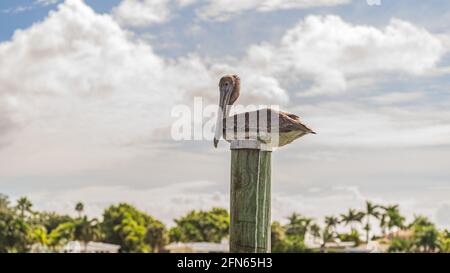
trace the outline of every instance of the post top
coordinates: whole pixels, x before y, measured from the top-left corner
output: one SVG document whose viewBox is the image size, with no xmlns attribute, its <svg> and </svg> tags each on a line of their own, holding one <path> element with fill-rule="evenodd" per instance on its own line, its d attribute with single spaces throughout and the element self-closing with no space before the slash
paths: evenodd
<svg viewBox="0 0 450 273">
<path fill-rule="evenodd" d="M 230 149 L 233 150 L 246 149 L 250 149 L 264 151 L 272 151 L 272 147 L 257 140 L 253 140 L 247 139 L 249 140 L 232 140 L 230 145 Z"/>
</svg>

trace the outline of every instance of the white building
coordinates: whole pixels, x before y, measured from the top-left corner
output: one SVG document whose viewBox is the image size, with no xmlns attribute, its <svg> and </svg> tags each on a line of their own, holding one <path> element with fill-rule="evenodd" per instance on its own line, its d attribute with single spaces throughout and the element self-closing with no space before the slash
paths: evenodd
<svg viewBox="0 0 450 273">
<path fill-rule="evenodd" d="M 86 245 L 84 245 L 84 243 L 77 241 L 71 241 L 66 244 L 62 249 L 63 254 L 64 253 L 118 253 L 120 248 L 120 246 L 118 245 L 106 243 L 98 242 L 90 242 Z"/>
<path fill-rule="evenodd" d="M 55 250 L 43 245 L 39 244 L 34 244 L 31 248 L 31 253 L 49 253 L 53 252 L 64 253 L 118 253 L 121 246 L 112 244 L 99 242 L 90 242 L 85 246 L 84 243 L 77 241 L 70 241 L 61 248 Z"/>
<path fill-rule="evenodd" d="M 171 253 L 229 253 L 229 242 L 225 240 L 220 243 L 202 242 L 197 242 L 183 243 L 179 242 L 170 244 L 164 247 L 164 250 Z"/>
</svg>

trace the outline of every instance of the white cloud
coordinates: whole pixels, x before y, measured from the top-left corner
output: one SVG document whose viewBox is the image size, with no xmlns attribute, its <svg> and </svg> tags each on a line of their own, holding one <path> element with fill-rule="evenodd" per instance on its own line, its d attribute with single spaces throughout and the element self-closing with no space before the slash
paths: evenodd
<svg viewBox="0 0 450 273">
<path fill-rule="evenodd" d="M 2 13 L 9 14 L 18 14 L 20 13 L 29 11 L 33 9 L 34 7 L 31 5 L 19 5 L 14 8 L 10 8 L 1 10 Z"/>
<path fill-rule="evenodd" d="M 143 27 L 148 26 L 153 24 L 162 23 L 168 20 L 170 16 L 170 12 L 169 5 L 170 0 L 123 0 L 118 6 L 113 9 L 113 13 L 114 17 L 121 25 L 133 27 Z"/>
<path fill-rule="evenodd" d="M 198 181 L 194 182 L 185 182 L 168 186 L 164 185 L 152 188 L 135 188 L 127 186 L 93 186 L 73 189 L 69 191 L 58 191 L 57 194 L 46 191 L 36 191 L 29 195 L 32 201 L 36 204 L 39 209 L 64 213 L 73 213 L 74 204 L 81 200 L 85 203 L 86 213 L 92 216 L 100 217 L 104 209 L 109 205 L 122 202 L 126 202 L 134 205 L 138 208 L 147 212 L 169 225 L 173 224 L 173 219 L 181 216 L 194 209 L 209 209 L 212 207 L 227 207 L 229 203 L 229 196 L 225 193 L 217 192 L 205 192 L 205 188 L 210 188 L 216 184 L 206 181 Z"/>
<path fill-rule="evenodd" d="M 302 105 L 292 111 L 307 114 L 308 123 L 319 133 L 307 141 L 314 143 L 332 146 L 363 147 L 409 147 L 446 145 L 450 144 L 450 139 L 446 136 L 450 135 L 450 112 L 447 108 L 419 105 L 413 105 L 401 107 L 394 105 L 372 105 L 360 102 L 338 101 L 334 102 L 320 102 L 313 105 Z"/>
<path fill-rule="evenodd" d="M 47 6 L 55 4 L 59 2 L 59 0 L 36 0 L 34 3 L 38 5 Z"/>
<path fill-rule="evenodd" d="M 10 116 L 10 110 L 8 105 L 4 99 L 4 101 L 0 100 L 0 149 L 4 147 L 2 147 L 5 143 L 5 139 L 12 131 L 15 127 L 15 125 Z"/>
<path fill-rule="evenodd" d="M 407 73 L 426 73 L 426 68 L 434 66 L 443 51 L 437 38 L 425 31 L 404 22 L 396 21 L 383 30 L 363 26 L 353 26 L 336 17 L 310 17 L 287 33 L 281 43 L 281 47 L 265 44 L 250 47 L 246 58 L 241 61 L 208 61 L 193 55 L 174 60 L 165 59 L 155 54 L 151 46 L 123 29 L 109 15 L 98 15 L 80 0 L 68 0 L 55 12 L 51 12 L 48 18 L 26 30 L 16 32 L 11 41 L 0 44 L 0 99 L 12 110 L 2 113 L 5 126 L 11 133 L 12 124 L 20 127 L 9 136 L 11 141 L 0 160 L 5 167 L 1 171 L 19 173 L 25 169 L 34 171 L 54 165 L 56 170 L 65 171 L 102 167 L 115 160 L 125 160 L 135 155 L 135 147 L 124 146 L 150 138 L 155 129 L 170 125 L 170 107 L 180 102 L 191 102 L 194 95 L 203 96 L 207 102 L 217 103 L 217 80 L 222 74 L 237 73 L 241 76 L 243 91 L 239 103 L 285 104 L 290 100 L 283 80 L 305 72 L 304 79 L 315 80 L 314 86 L 325 86 L 329 81 L 324 75 L 336 75 L 337 80 L 347 84 L 347 78 L 378 71 L 403 71 Z M 318 141 L 350 145 L 386 144 L 415 145 L 441 144 L 449 142 L 445 139 L 448 113 L 435 113 L 427 109 L 395 110 L 368 109 L 363 105 L 320 104 L 316 106 L 302 106 L 301 112 L 309 115 L 304 119 L 319 132 Z M 373 68 L 372 63 L 377 62 L 375 57 L 362 54 L 354 62 L 348 55 L 359 42 L 362 49 L 370 44 L 366 40 L 373 40 L 379 49 L 372 53 L 379 57 L 383 50 L 392 47 L 386 54 L 387 63 L 380 63 Z M 403 50 L 396 49 L 395 45 L 407 47 Z M 413 60 L 409 55 L 422 55 Z M 417 48 L 412 46 L 421 38 Z M 437 50 L 433 54 L 424 49 Z M 403 32 L 408 32 L 408 38 L 404 38 Z M 439 114 L 439 123 L 433 118 Z M 405 59 L 403 66 L 397 63 Z M 42 156 L 48 160 L 41 163 Z M 318 41 L 323 37 L 323 44 Z"/>
<path fill-rule="evenodd" d="M 11 41 L 0 43 L 0 103 L 6 105 L 8 110 L 0 112 L 1 133 L 9 142 L 0 155 L 0 173 L 38 173 L 42 171 L 67 172 L 105 167 L 117 160 L 127 160 L 140 151 L 130 143 L 150 141 L 155 129 L 168 126 L 172 120 L 171 113 L 172 106 L 182 102 L 191 103 L 193 95 L 201 95 L 216 103 L 218 78 L 226 71 L 220 66 L 212 65 L 194 55 L 174 60 L 162 58 L 154 53 L 151 46 L 120 27 L 110 15 L 98 15 L 81 0 L 68 0 L 55 11 L 51 11 L 45 20 L 27 29 L 16 31 Z M 268 78 L 261 78 L 270 85 L 264 86 L 263 93 L 256 96 L 260 100 L 286 100 L 286 95 L 275 80 Z M 261 79 L 255 78 L 254 85 Z M 18 130 L 11 131 L 14 126 Z"/>
<path fill-rule="evenodd" d="M 43 157 L 63 170 L 92 167 L 126 155 L 123 149 L 114 148 L 134 139 L 150 135 L 153 128 L 168 120 L 170 113 L 162 114 L 176 99 L 175 94 L 184 92 L 179 87 L 167 84 L 171 82 L 165 72 L 168 66 L 166 61 L 153 53 L 151 46 L 133 38 L 133 35 L 121 29 L 109 15 L 98 15 L 80 0 L 68 0 L 42 22 L 34 25 L 28 29 L 16 31 L 11 41 L 0 44 L 0 100 L 8 106 L 7 118 L 20 128 L 10 138 L 11 142 L 0 158 L 4 165 L 17 170 L 39 169 Z"/>
<path fill-rule="evenodd" d="M 435 216 L 438 224 L 450 227 L 450 204 L 448 203 L 443 203 L 436 212 L 436 214 Z"/>
<path fill-rule="evenodd" d="M 156 54 L 150 44 L 120 27 L 112 15 L 99 15 L 79 0 L 68 0 L 44 20 L 27 29 L 17 31 L 11 41 L 0 43 L 0 146 L 0 174 L 5 190 L 12 191 L 17 185 L 10 181 L 24 180 L 29 182 L 24 192 L 50 209 L 61 207 L 72 211 L 73 201 L 84 200 L 96 206 L 98 212 L 111 202 L 130 201 L 166 220 L 185 212 L 189 209 L 228 204 L 224 190 L 216 194 L 201 192 L 211 184 L 205 183 L 170 186 L 165 184 L 202 179 L 227 183 L 227 158 L 224 154 L 198 153 L 196 144 L 188 144 L 190 151 L 180 148 L 167 157 L 167 150 L 159 151 L 151 138 L 157 128 L 170 126 L 170 108 L 177 103 L 191 101 L 194 95 L 202 96 L 207 102 L 217 103 L 217 80 L 222 74 L 237 73 L 242 77 L 243 92 L 239 103 L 289 104 L 288 86 L 309 81 L 313 82 L 308 94 L 338 94 L 361 84 L 375 84 L 374 80 L 386 75 L 401 73 L 413 77 L 426 75 L 431 71 L 439 70 L 438 63 L 448 51 L 448 44 L 442 42 L 443 37 L 407 22 L 394 20 L 384 29 L 347 23 L 335 16 L 311 16 L 287 32 L 280 44 L 262 44 L 250 46 L 244 59 L 209 60 L 192 54 L 178 59 L 167 59 Z M 328 207 L 320 208 L 320 204 L 347 200 L 332 210 L 341 211 L 344 206 L 353 206 L 363 199 L 350 192 L 315 197 L 305 201 L 299 185 L 311 184 L 318 188 L 342 180 L 345 186 L 349 180 L 370 184 L 369 178 L 383 173 L 385 178 L 376 183 L 389 183 L 398 177 L 402 183 L 413 178 L 448 177 L 447 158 L 449 154 L 445 148 L 428 150 L 422 146 L 449 144 L 450 111 L 432 105 L 411 105 L 399 107 L 395 104 L 406 102 L 413 103 L 425 96 L 424 92 L 373 95 L 367 100 L 343 101 L 333 97 L 333 102 L 317 101 L 291 108 L 292 112 L 300 114 L 319 134 L 296 143 L 274 156 L 274 187 L 287 187 L 290 196 L 274 195 L 274 211 L 279 219 L 292 210 L 299 210 L 314 216 L 329 212 Z M 48 178 L 60 179 L 66 190 L 56 194 L 44 180 Z M 399 155 L 390 147 L 418 147 Z M 331 152 L 328 147 L 345 149 L 344 156 Z M 79 190 L 78 185 L 85 183 L 86 177 L 93 186 Z M 44 193 L 35 193 L 34 184 L 44 189 Z M 405 201 L 423 195 L 422 191 Z M 390 200 L 396 202 L 399 191 Z M 295 178 L 302 174 L 300 184 Z M 138 183 L 146 189 L 135 188 Z M 429 193 L 431 199 L 437 193 Z"/>
<path fill-rule="evenodd" d="M 425 92 L 416 92 L 413 91 L 409 92 L 393 92 L 385 94 L 374 96 L 368 99 L 368 100 L 377 104 L 384 105 L 390 105 L 400 103 L 414 102 L 415 101 L 426 98 L 426 96 Z"/>
<path fill-rule="evenodd" d="M 82 200 L 85 205 L 85 212 L 92 217 L 101 217 L 104 209 L 110 205 L 124 202 L 129 203 L 150 214 L 170 226 L 174 224 L 173 220 L 195 209 L 207 210 L 213 207 L 220 207 L 229 208 L 229 193 L 215 190 L 216 183 L 205 181 L 194 181 L 151 188 L 135 188 L 127 186 L 96 186 L 76 188 L 69 191 L 59 191 L 55 192 L 41 191 L 34 192 L 28 196 L 37 209 L 64 213 L 75 214 L 74 208 L 76 203 Z M 381 198 L 371 192 L 362 192 L 358 186 L 347 186 L 337 185 L 326 188 L 310 188 L 306 191 L 301 193 L 296 192 L 286 193 L 276 191 L 272 193 L 272 220 L 286 223 L 288 216 L 295 212 L 314 218 L 321 225 L 325 216 L 333 215 L 337 216 L 347 212 L 348 208 L 363 209 L 366 199 L 383 205 L 399 204 L 401 213 L 407 217 L 407 221 L 412 221 L 414 213 L 425 215 L 436 221 L 439 227 L 450 227 L 448 219 L 448 203 L 436 204 L 430 199 L 412 198 L 411 194 L 416 195 L 421 193 L 414 191 L 407 191 L 403 194 L 391 195 Z M 445 200 L 446 189 L 444 193 L 437 196 L 438 200 Z M 426 194 L 432 194 L 434 190 L 426 189 Z M 340 204 L 336 206 L 326 206 L 322 204 Z M 341 231 L 348 229 L 341 226 Z M 13 196 L 14 200 L 19 196 Z"/>
<path fill-rule="evenodd" d="M 11 8 L 0 10 L 1 13 L 14 14 L 30 11 L 40 6 L 46 7 L 52 5 L 56 4 L 60 1 L 58 0 L 35 0 L 32 4 L 26 5 L 19 5 L 14 8 Z"/>
<path fill-rule="evenodd" d="M 318 0 L 314 1 L 306 0 L 242 0 L 238 1 L 230 0 L 209 0 L 207 5 L 200 8 L 197 13 L 201 19 L 224 21 L 228 20 L 233 16 L 242 12 L 254 10 L 264 12 L 287 9 L 293 9 L 297 8 L 301 9 L 317 7 L 323 7 L 341 5 L 350 3 L 352 0 Z"/>
<path fill-rule="evenodd" d="M 329 7 L 339 5 L 348 4 L 353 0 L 318 0 L 314 1 L 306 0 L 242 0 L 238 1 L 232 0 L 208 0 L 204 1 L 194 0 L 122 0 L 118 6 L 112 10 L 115 17 L 122 25 L 134 27 L 143 27 L 158 23 L 162 23 L 169 20 L 174 7 L 183 8 L 199 3 L 196 13 L 199 18 L 203 20 L 226 21 L 234 16 L 247 11 L 267 12 L 279 10 L 296 9 L 304 9 L 318 7 Z M 53 0 L 38 0 L 44 2 Z"/>
<path fill-rule="evenodd" d="M 289 79 L 296 78 L 313 81 L 312 86 L 300 94 L 305 95 L 338 94 L 352 87 L 358 87 L 358 80 L 365 79 L 377 79 L 386 74 L 405 74 L 415 76 L 426 75 L 435 69 L 442 58 L 450 49 L 445 42 L 444 36 L 431 34 L 426 30 L 411 23 L 396 19 L 392 19 L 388 26 L 383 29 L 361 25 L 354 25 L 346 22 L 336 16 L 310 16 L 286 32 L 279 45 L 264 44 L 250 47 L 248 55 L 249 62 L 257 65 L 262 62 L 266 65 L 271 74 L 280 74 Z"/>
<path fill-rule="evenodd" d="M 188 6 L 193 4 L 199 2 L 199 0 L 177 0 L 177 3 L 182 7 Z"/>
<path fill-rule="evenodd" d="M 243 93 L 239 103 L 285 104 L 290 101 L 286 88 L 288 80 L 312 80 L 314 95 L 320 88 L 324 92 L 341 92 L 357 77 L 370 77 L 374 74 L 396 72 L 418 75 L 426 74 L 428 68 L 433 68 L 446 50 L 440 43 L 440 39 L 425 30 L 403 21 L 395 20 L 383 30 L 371 27 L 351 25 L 334 16 L 311 16 L 286 33 L 280 46 L 265 44 L 251 46 L 244 60 L 208 60 L 191 55 L 176 60 L 162 58 L 154 53 L 151 46 L 120 27 L 111 16 L 97 14 L 80 0 L 68 0 L 43 21 L 25 30 L 17 31 L 11 41 L 0 44 L 0 102 L 8 108 L 0 113 L 2 142 L 10 141 L 0 157 L 0 171 L 17 174 L 26 170 L 30 173 L 46 170 L 73 171 L 77 169 L 101 168 L 115 160 L 126 160 L 135 156 L 137 148 L 128 144 L 148 142 L 156 128 L 171 126 L 170 108 L 180 102 L 191 102 L 194 95 L 202 96 L 208 102 L 217 103 L 217 80 L 222 74 L 237 73 L 242 77 Z M 387 108 L 368 108 L 363 104 L 320 103 L 315 105 L 301 106 L 298 113 L 307 115 L 304 120 L 318 131 L 317 142 L 322 144 L 357 145 L 438 145 L 447 143 L 449 113 L 428 107 L 403 109 Z M 380 102 L 405 100 L 397 95 L 374 98 Z"/>
</svg>

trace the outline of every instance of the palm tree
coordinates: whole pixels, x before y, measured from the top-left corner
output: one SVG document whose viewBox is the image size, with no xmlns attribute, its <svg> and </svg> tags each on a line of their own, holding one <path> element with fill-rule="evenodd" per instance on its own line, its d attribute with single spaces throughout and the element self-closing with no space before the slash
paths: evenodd
<svg viewBox="0 0 450 273">
<path fill-rule="evenodd" d="M 360 212 L 358 212 L 354 209 L 349 209 L 348 213 L 346 214 L 341 214 L 342 223 L 343 221 L 347 227 L 347 225 L 350 225 L 351 229 L 351 230 L 355 230 L 355 223 L 361 223 L 362 219 L 364 216 L 364 214 Z"/>
<path fill-rule="evenodd" d="M 381 229 L 383 237 L 385 237 L 386 233 L 387 226 L 388 222 L 388 216 L 386 212 L 384 211 L 380 214 L 380 223 L 379 225 Z M 382 208 L 384 209 L 384 207 L 380 207 Z"/>
<path fill-rule="evenodd" d="M 286 235 L 296 236 L 300 236 L 303 239 L 310 226 L 312 222 L 311 218 L 304 217 L 297 213 L 293 213 L 289 218 L 288 216 L 289 222 L 289 223 L 286 227 Z"/>
<path fill-rule="evenodd" d="M 439 236 L 439 246 L 440 252 L 445 253 L 450 253 L 450 231 L 446 230 L 445 230 L 441 232 Z"/>
<path fill-rule="evenodd" d="M 407 253 L 413 251 L 413 246 L 414 248 L 413 241 L 402 239 L 396 238 L 394 239 L 393 239 L 387 251 L 387 252 L 392 253 L 398 253 L 396 252 Z"/>
<path fill-rule="evenodd" d="M 416 226 L 415 228 L 414 241 L 416 246 L 419 251 L 423 249 L 423 252 L 434 252 L 435 250 L 439 248 L 439 232 L 434 225 L 427 225 L 425 226 Z"/>
<path fill-rule="evenodd" d="M 66 222 L 60 224 L 48 234 L 48 244 L 53 251 L 56 252 L 58 248 L 70 241 L 73 240 L 74 235 L 75 225 L 73 222 Z"/>
<path fill-rule="evenodd" d="M 324 221 L 326 225 L 327 228 L 330 228 L 334 230 L 336 227 L 340 222 L 338 218 L 334 216 L 326 216 Z"/>
<path fill-rule="evenodd" d="M 366 207 L 364 212 L 363 212 L 366 219 L 366 224 L 364 228 L 366 231 L 366 243 L 369 243 L 369 236 L 371 228 L 370 223 L 370 218 L 373 217 L 377 219 L 379 219 L 380 215 L 380 213 L 378 210 L 379 206 L 372 203 L 368 201 L 366 201 Z"/>
<path fill-rule="evenodd" d="M 47 230 L 46 231 L 45 227 L 39 226 L 35 228 L 34 228 L 31 233 L 32 240 L 40 246 L 38 247 L 45 247 L 49 245 L 49 240 Z"/>
<path fill-rule="evenodd" d="M 434 224 L 428 219 L 428 217 L 420 215 L 414 215 L 414 219 L 410 225 L 407 227 L 412 228 L 413 228 L 417 226 L 430 226 Z"/>
<path fill-rule="evenodd" d="M 404 217 L 400 214 L 399 207 L 398 205 L 391 205 L 382 208 L 385 210 L 385 219 L 382 220 L 385 221 L 384 226 L 385 224 L 389 232 L 395 227 L 402 229 L 404 228 L 405 217 Z"/>
<path fill-rule="evenodd" d="M 439 242 L 439 232 L 436 227 L 427 217 L 423 216 L 415 216 L 415 218 L 409 226 L 410 229 L 414 231 L 413 242 L 417 252 L 435 252 L 440 247 Z"/>
<path fill-rule="evenodd" d="M 30 212 L 33 205 L 32 204 L 30 200 L 26 197 L 22 197 L 17 200 L 17 204 L 16 206 L 19 211 L 22 218 L 25 216 L 25 212 Z"/>
<path fill-rule="evenodd" d="M 313 236 L 314 240 L 315 243 L 316 239 L 321 237 L 321 229 L 319 225 L 315 223 L 311 225 L 309 229 L 312 236 Z"/>
<path fill-rule="evenodd" d="M 82 202 L 78 202 L 75 207 L 75 209 L 77 212 L 79 216 L 80 219 L 84 210 L 84 204 Z"/>
<path fill-rule="evenodd" d="M 329 242 L 333 242 L 335 237 L 335 233 L 334 232 L 326 228 L 322 230 L 321 236 L 322 242 L 321 247 L 320 245 L 321 252 L 326 252 L 326 244 Z"/>
<path fill-rule="evenodd" d="M 99 239 L 100 235 L 100 230 L 98 224 L 98 220 L 96 219 L 92 219 L 90 220 L 85 216 L 75 221 L 75 223 L 74 236 L 75 240 L 81 241 L 83 243 L 84 247 L 84 252 L 86 252 L 88 243 L 95 240 Z"/>
<path fill-rule="evenodd" d="M 3 210 L 8 210 L 9 208 L 10 203 L 9 200 L 8 196 L 5 195 L 0 193 L 0 211 Z"/>
</svg>

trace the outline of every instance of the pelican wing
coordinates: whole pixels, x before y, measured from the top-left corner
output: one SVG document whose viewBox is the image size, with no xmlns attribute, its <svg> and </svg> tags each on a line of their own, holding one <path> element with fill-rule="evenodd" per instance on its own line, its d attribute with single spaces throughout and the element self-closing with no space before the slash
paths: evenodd
<svg viewBox="0 0 450 273">
<path fill-rule="evenodd" d="M 290 143 L 296 139 L 310 133 L 315 134 L 315 132 L 301 122 L 299 117 L 295 115 L 270 109 L 261 109 L 256 111 L 242 113 L 231 116 L 224 119 L 224 128 L 223 132 L 224 138 L 228 141 L 235 139 L 256 139 L 264 143 L 280 147 Z"/>
<path fill-rule="evenodd" d="M 279 112 L 279 116 L 280 122 L 279 120 L 280 126 L 280 131 L 282 132 L 297 131 L 302 131 L 306 133 L 316 134 L 313 130 L 303 123 L 301 121 L 299 116 L 292 114 L 284 112 Z"/>
</svg>

